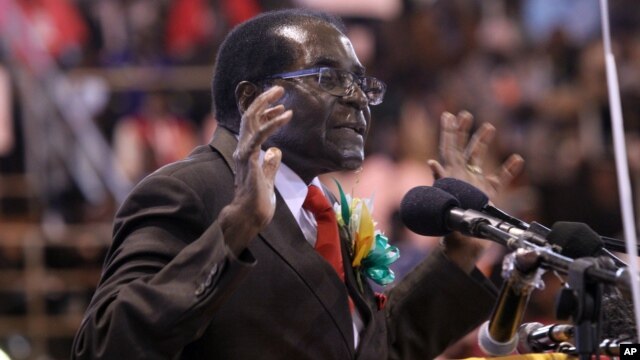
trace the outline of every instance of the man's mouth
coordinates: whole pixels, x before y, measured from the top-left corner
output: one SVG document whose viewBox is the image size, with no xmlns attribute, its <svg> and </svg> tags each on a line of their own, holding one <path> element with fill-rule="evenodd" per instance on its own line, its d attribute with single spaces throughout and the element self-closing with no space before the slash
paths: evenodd
<svg viewBox="0 0 640 360">
<path fill-rule="evenodd" d="M 365 132 L 365 126 L 363 126 L 355 124 L 345 124 L 343 125 L 339 125 L 334 127 L 334 129 L 347 129 L 352 131 L 358 134 L 359 135 L 364 136 Z"/>
</svg>

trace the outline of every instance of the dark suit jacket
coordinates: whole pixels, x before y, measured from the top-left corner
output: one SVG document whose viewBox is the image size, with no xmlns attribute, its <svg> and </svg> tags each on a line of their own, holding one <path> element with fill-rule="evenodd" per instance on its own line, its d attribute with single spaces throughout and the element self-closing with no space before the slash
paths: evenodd
<svg viewBox="0 0 640 360">
<path fill-rule="evenodd" d="M 306 241 L 294 218 L 278 193 L 275 217 L 238 259 L 229 253 L 216 218 L 221 209 L 233 199 L 234 167 L 232 154 L 238 141 L 226 129 L 218 129 L 210 145 L 198 147 L 187 159 L 162 168 L 139 183 L 116 214 L 112 246 L 107 257 L 101 281 L 74 341 L 72 357 L 89 359 L 170 358 L 196 359 L 203 358 L 228 359 L 430 359 L 488 317 L 496 294 L 481 277 L 474 279 L 449 262 L 440 251 L 436 251 L 390 291 L 386 305 L 379 310 L 372 290 L 365 284 L 363 293 L 359 290 L 344 246 L 346 287 L 330 266 Z M 354 349 L 352 327 L 347 298 L 347 290 L 362 315 L 364 324 L 358 349 Z"/>
</svg>

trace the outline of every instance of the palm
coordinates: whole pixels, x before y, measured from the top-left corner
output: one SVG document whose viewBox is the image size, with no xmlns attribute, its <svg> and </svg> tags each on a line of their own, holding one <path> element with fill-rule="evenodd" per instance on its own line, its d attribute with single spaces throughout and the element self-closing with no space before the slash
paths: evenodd
<svg viewBox="0 0 640 360">
<path fill-rule="evenodd" d="M 487 194 L 490 199 L 495 197 L 502 188 L 507 185 L 520 173 L 524 161 L 518 154 L 511 155 L 502 165 L 500 170 L 493 174 L 487 174 L 482 170 L 487 154 L 487 149 L 495 134 L 495 129 L 491 124 L 485 123 L 469 138 L 469 132 L 473 119 L 469 112 L 461 112 L 457 117 L 449 113 L 443 113 L 442 118 L 442 127 L 440 143 L 440 152 L 445 165 L 430 159 L 429 164 L 433 171 L 436 179 L 443 177 L 453 177 L 472 184 Z"/>
<path fill-rule="evenodd" d="M 470 113 L 462 111 L 457 117 L 449 113 L 443 113 L 442 118 L 442 126 L 440 144 L 440 152 L 445 166 L 434 160 L 430 160 L 429 164 L 436 179 L 444 177 L 453 177 L 471 184 L 485 193 L 491 199 L 495 197 L 501 189 L 512 181 L 521 171 L 523 164 L 523 159 L 518 155 L 511 155 L 502 165 L 500 170 L 493 174 L 487 174 L 482 170 L 488 147 L 494 136 L 495 129 L 492 125 L 485 123 L 469 138 L 469 131 L 473 119 Z M 455 262 L 464 269 L 470 270 L 483 252 L 491 243 L 485 240 L 464 236 L 458 233 L 445 237 L 445 246 L 448 256 Z"/>
<path fill-rule="evenodd" d="M 236 188 L 235 199 L 242 208 L 246 209 L 247 219 L 253 219 L 261 226 L 267 224 L 273 216 L 275 209 L 274 179 L 281 160 L 281 152 L 276 148 L 271 148 L 266 151 L 262 165 L 259 158 L 261 146 L 268 137 L 278 128 L 282 126 L 291 119 L 291 110 L 286 111 L 282 105 L 272 106 L 271 104 L 280 98 L 283 93 L 282 88 L 274 87 L 258 96 L 243 114 L 238 145 L 234 155 L 236 166 L 235 184 Z"/>
</svg>

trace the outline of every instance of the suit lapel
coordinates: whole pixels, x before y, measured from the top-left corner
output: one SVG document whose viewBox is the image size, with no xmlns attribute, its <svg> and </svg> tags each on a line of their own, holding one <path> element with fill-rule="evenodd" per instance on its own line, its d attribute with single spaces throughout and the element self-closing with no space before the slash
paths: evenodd
<svg viewBox="0 0 640 360">
<path fill-rule="evenodd" d="M 226 163 L 235 176 L 236 171 L 235 162 L 233 159 L 233 153 L 237 146 L 238 142 L 234 134 L 228 130 L 224 128 L 219 126 L 214 133 L 213 137 L 209 145 L 212 148 L 220 154 L 224 159 Z"/>
<path fill-rule="evenodd" d="M 354 354 L 353 329 L 351 318 L 347 304 L 347 294 L 344 290 L 344 285 L 333 269 L 309 244 L 305 239 L 297 223 L 280 194 L 276 190 L 276 210 L 273 219 L 269 224 L 259 235 L 300 277 L 308 285 L 309 289 L 322 304 L 339 330 L 346 346 L 352 355 Z M 218 128 L 215 133 L 210 145 L 222 155 L 230 169 L 235 174 L 235 162 L 232 155 L 237 145 L 237 140 L 233 134 L 224 128 Z"/>
<path fill-rule="evenodd" d="M 363 336 L 371 322 L 372 312 L 371 303 L 366 299 L 373 298 L 373 294 L 368 286 L 366 277 L 360 274 L 360 279 L 357 278 L 358 275 L 356 270 L 351 266 L 352 258 L 352 251 L 349 249 L 350 245 L 350 238 L 345 227 L 340 227 L 340 233 L 345 273 L 345 281 L 348 291 L 362 318 L 364 327 L 361 336 L 361 344 L 363 339 Z"/>
<path fill-rule="evenodd" d="M 357 278 L 357 274 L 351 265 L 352 258 L 350 249 L 348 251 L 349 242 L 346 228 L 340 227 L 340 231 L 343 260 L 343 265 L 345 269 L 345 282 L 349 292 L 349 294 L 357 307 L 362 317 L 365 327 L 369 322 L 371 315 L 371 309 L 366 299 L 368 287 L 366 278 L 362 275 L 360 279 L 362 283 L 362 287 L 361 287 Z"/>
<path fill-rule="evenodd" d="M 337 275 L 335 271 L 309 244 L 305 239 L 298 225 L 281 196 L 277 193 L 277 209 L 271 223 L 259 234 L 294 270 L 307 285 L 311 291 L 329 313 L 335 324 L 339 329 L 346 344 L 353 355 L 354 350 L 353 335 L 353 328 L 348 306 L 347 294 L 344 290 L 345 286 Z"/>
</svg>

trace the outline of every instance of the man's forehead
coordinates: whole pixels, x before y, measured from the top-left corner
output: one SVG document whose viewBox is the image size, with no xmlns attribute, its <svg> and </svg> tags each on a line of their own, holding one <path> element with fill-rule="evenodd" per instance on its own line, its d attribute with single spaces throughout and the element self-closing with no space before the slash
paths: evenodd
<svg viewBox="0 0 640 360">
<path fill-rule="evenodd" d="M 345 59 L 356 58 L 351 42 L 346 36 L 332 25 L 320 22 L 305 22 L 298 24 L 288 24 L 280 26 L 275 29 L 275 33 L 293 44 L 297 44 L 302 52 L 299 56 L 306 62 L 312 63 L 321 62 L 322 65 L 339 67 L 341 62 Z"/>
</svg>

